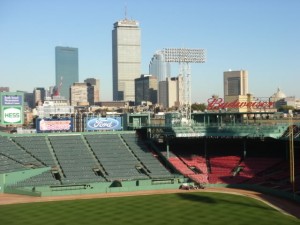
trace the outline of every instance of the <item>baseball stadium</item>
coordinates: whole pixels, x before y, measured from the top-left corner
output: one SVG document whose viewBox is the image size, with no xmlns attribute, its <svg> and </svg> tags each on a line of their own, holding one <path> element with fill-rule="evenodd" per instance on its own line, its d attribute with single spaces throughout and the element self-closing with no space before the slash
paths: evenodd
<svg viewBox="0 0 300 225">
<path fill-rule="evenodd" d="M 226 223 L 237 224 L 300 224 L 300 153 L 300 123 L 291 118 L 277 118 L 273 112 L 237 113 L 216 111 L 210 112 L 192 113 L 190 123 L 182 123 L 181 113 L 175 112 L 166 113 L 163 118 L 158 119 L 149 113 L 128 114 L 103 117 L 92 115 L 85 115 L 81 117 L 71 117 L 40 119 L 36 121 L 36 133 L 0 133 L 0 211 L 2 224 L 192 224 L 222 224 Z M 74 132 L 79 126 L 83 132 Z"/>
</svg>

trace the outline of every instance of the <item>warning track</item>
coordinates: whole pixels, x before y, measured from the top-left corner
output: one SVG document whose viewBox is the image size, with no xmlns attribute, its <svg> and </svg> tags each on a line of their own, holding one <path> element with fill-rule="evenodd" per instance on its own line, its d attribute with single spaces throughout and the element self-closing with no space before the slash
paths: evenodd
<svg viewBox="0 0 300 225">
<path fill-rule="evenodd" d="M 293 216 L 300 219 L 300 205 L 294 202 L 281 198 L 264 194 L 257 192 L 249 190 L 238 189 L 228 188 L 205 188 L 207 189 L 191 190 L 162 190 L 140 191 L 131 192 L 111 193 L 92 194 L 76 195 L 61 196 L 41 197 L 35 197 L 22 195 L 6 194 L 0 194 L 0 205 L 19 204 L 40 202 L 64 201 L 69 200 L 90 199 L 131 196 L 146 195 L 168 194 L 172 193 L 195 192 L 213 192 L 233 194 L 241 195 L 256 199 L 264 202 L 270 206 L 285 214 Z"/>
</svg>

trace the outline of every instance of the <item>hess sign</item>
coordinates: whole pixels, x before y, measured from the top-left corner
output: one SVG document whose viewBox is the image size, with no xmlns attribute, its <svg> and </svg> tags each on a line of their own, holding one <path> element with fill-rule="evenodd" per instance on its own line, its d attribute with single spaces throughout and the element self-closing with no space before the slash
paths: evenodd
<svg viewBox="0 0 300 225">
<path fill-rule="evenodd" d="M 21 121 L 21 109 L 19 108 L 7 108 L 3 110 L 3 119 L 5 123 L 20 123 Z"/>
</svg>

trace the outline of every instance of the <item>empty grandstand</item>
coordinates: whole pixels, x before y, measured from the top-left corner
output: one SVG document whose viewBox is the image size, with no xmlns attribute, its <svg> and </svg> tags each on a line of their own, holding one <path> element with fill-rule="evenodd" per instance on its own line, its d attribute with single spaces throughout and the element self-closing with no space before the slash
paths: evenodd
<svg viewBox="0 0 300 225">
<path fill-rule="evenodd" d="M 224 123 L 225 119 L 220 123 L 214 113 L 208 118 L 196 118 L 192 124 L 151 124 L 140 126 L 130 131 L 113 131 L 70 133 L 16 134 L 0 134 L 0 178 L 1 192 L 24 194 L 39 196 L 113 192 L 158 189 L 177 189 L 181 184 L 186 183 L 200 184 L 206 186 L 225 186 L 249 188 L 276 191 L 298 197 L 300 193 L 299 182 L 300 178 L 299 157 L 299 125 L 266 121 L 265 123 L 257 123 L 245 121 L 241 123 Z M 293 160 L 291 157 L 290 140 L 293 136 L 294 151 Z M 293 161 L 294 175 L 291 179 L 291 160 Z"/>
</svg>

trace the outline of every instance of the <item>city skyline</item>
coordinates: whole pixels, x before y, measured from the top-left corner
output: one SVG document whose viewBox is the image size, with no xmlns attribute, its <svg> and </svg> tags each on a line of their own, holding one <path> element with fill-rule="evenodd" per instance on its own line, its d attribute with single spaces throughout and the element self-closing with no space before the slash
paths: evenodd
<svg viewBox="0 0 300 225">
<path fill-rule="evenodd" d="M 300 47 L 298 43 L 300 39 L 300 32 L 298 26 L 300 19 L 298 11 L 300 4 L 298 0 L 263 2 L 257 0 L 246 2 L 236 0 L 220 1 L 204 1 L 192 0 L 175 2 L 170 0 L 163 1 L 139 2 L 131 0 L 125 2 L 117 0 L 103 3 L 96 1 L 42 1 L 30 0 L 25 2 L 4 0 L 0 2 L 0 71 L 1 79 L 0 86 L 10 87 L 10 91 L 20 90 L 32 92 L 35 87 L 47 87 L 55 85 L 55 61 L 54 46 L 67 46 L 79 48 L 79 81 L 92 77 L 101 80 L 101 100 L 112 100 L 112 47 L 111 33 L 114 23 L 125 18 L 125 4 L 128 10 L 127 17 L 139 21 L 141 30 L 142 68 L 141 73 L 145 74 L 149 72 L 149 64 L 156 51 L 171 47 L 204 48 L 207 52 L 207 63 L 198 65 L 192 64 L 192 102 L 205 102 L 213 93 L 222 97 L 223 89 L 223 72 L 230 70 L 247 70 L 249 74 L 249 92 L 259 97 L 270 97 L 278 87 L 288 96 L 300 97 L 297 87 L 300 81 L 300 67 L 298 66 L 300 58 Z M 178 72 L 178 67 L 172 64 L 172 76 L 176 76 Z"/>
</svg>

